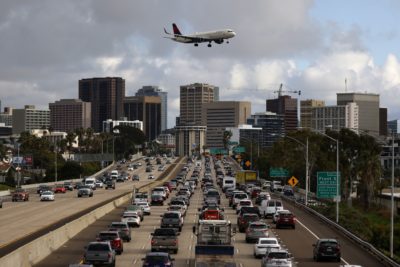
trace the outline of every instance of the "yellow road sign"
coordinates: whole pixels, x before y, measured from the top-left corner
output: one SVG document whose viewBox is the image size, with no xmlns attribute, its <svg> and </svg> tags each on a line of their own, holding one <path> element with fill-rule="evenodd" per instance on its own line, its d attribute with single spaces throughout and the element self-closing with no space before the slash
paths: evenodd
<svg viewBox="0 0 400 267">
<path fill-rule="evenodd" d="M 250 161 L 246 161 L 245 164 L 247 167 L 250 167 L 251 163 Z"/>
<path fill-rule="evenodd" d="M 297 178 L 293 176 L 288 180 L 288 184 L 292 186 L 292 187 L 297 186 L 295 185 L 299 182 Z"/>
</svg>

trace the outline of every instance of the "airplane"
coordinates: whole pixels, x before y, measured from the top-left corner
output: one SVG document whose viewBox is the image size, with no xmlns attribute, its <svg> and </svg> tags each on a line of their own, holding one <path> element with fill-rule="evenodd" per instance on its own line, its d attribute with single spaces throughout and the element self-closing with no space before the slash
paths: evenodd
<svg viewBox="0 0 400 267">
<path fill-rule="evenodd" d="M 184 43 L 193 43 L 197 47 L 199 43 L 206 42 L 210 43 L 206 46 L 211 47 L 211 44 L 213 41 L 218 44 L 222 44 L 225 39 L 233 38 L 237 34 L 233 30 L 229 29 L 220 30 L 216 31 L 202 32 L 196 33 L 189 35 L 182 35 L 179 29 L 175 23 L 173 23 L 173 34 L 168 32 L 164 27 L 164 32 L 168 35 L 172 35 L 175 37 L 163 37 L 168 38 L 174 41 Z M 229 43 L 228 39 L 225 43 Z"/>
</svg>

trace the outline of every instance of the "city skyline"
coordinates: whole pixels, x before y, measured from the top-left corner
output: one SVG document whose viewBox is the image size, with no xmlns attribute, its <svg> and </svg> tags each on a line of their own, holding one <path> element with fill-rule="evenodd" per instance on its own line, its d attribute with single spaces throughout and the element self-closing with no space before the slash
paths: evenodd
<svg viewBox="0 0 400 267">
<path fill-rule="evenodd" d="M 168 128 L 172 127 L 179 112 L 179 87 L 184 84 L 207 83 L 220 87 L 220 99 L 226 101 L 251 101 L 253 112 L 265 112 L 265 100 L 275 98 L 280 82 L 292 90 L 302 90 L 301 100 L 310 99 L 324 99 L 327 105 L 335 105 L 336 93 L 351 92 L 364 92 L 380 94 L 381 106 L 388 108 L 388 120 L 400 118 L 398 102 L 400 92 L 399 33 L 396 20 L 400 3 L 388 0 L 381 2 L 353 0 L 329 2 L 304 0 L 300 1 L 255 1 L 251 4 L 207 1 L 199 3 L 164 2 L 160 1 L 148 2 L 117 1 L 118 4 L 101 1 L 91 1 L 54 3 L 50 1 L 22 1 L 0 4 L 1 22 L 0 32 L 4 38 L 0 46 L 0 93 L 3 106 L 9 106 L 17 109 L 29 104 L 44 108 L 57 100 L 78 98 L 77 89 L 79 80 L 86 77 L 98 77 L 117 76 L 126 80 L 126 95 L 132 95 L 144 85 L 155 85 L 168 92 Z M 228 44 L 214 44 L 212 48 L 174 43 L 163 39 L 163 27 L 171 27 L 171 22 L 177 22 L 184 33 L 222 28 L 232 28 L 238 35 Z M 204 11 L 208 13 L 211 19 L 203 20 Z M 200 10 L 188 16 L 186 10 Z M 222 9 L 226 11 L 222 14 L 217 11 Z M 248 14 L 252 14 L 252 19 L 248 20 Z"/>
</svg>

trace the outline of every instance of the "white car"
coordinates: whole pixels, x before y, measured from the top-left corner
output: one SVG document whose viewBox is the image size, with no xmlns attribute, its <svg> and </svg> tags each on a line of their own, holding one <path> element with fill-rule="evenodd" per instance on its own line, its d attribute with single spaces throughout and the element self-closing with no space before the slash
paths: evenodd
<svg viewBox="0 0 400 267">
<path fill-rule="evenodd" d="M 253 207 L 253 204 L 251 200 L 250 199 L 246 199 L 244 200 L 240 200 L 238 204 L 236 206 L 236 213 L 238 214 L 240 211 L 241 207 Z"/>
<path fill-rule="evenodd" d="M 135 204 L 142 207 L 143 209 L 144 216 L 145 215 L 150 215 L 151 213 L 151 209 L 148 203 L 149 202 L 141 201 L 137 201 L 139 202 L 135 202 Z"/>
<path fill-rule="evenodd" d="M 102 181 L 98 180 L 96 180 L 95 184 L 97 188 L 103 188 L 104 185 Z"/>
<path fill-rule="evenodd" d="M 289 210 L 276 210 L 276 212 L 274 214 L 272 220 L 273 218 L 273 223 L 276 224 L 277 218 L 278 220 L 280 214 L 283 213 L 289 213 Z"/>
<path fill-rule="evenodd" d="M 127 211 L 123 213 L 121 220 L 121 222 L 125 222 L 126 223 L 130 226 L 133 226 L 140 227 L 140 223 L 141 221 L 140 217 L 137 212 Z"/>
<path fill-rule="evenodd" d="M 275 238 L 271 238 L 267 237 L 269 238 L 259 238 L 257 243 L 254 246 L 254 257 L 256 258 L 263 257 L 269 250 L 273 248 L 280 249 L 281 247 L 277 239 Z"/>
<path fill-rule="evenodd" d="M 267 253 L 265 257 L 262 258 L 261 265 L 263 267 L 292 267 L 292 258 L 288 251 L 283 249 L 270 249 Z"/>
<path fill-rule="evenodd" d="M 127 170 L 130 171 L 134 171 L 134 168 L 131 166 L 129 166 Z"/>
<path fill-rule="evenodd" d="M 55 200 L 55 196 L 53 192 L 51 191 L 45 191 L 41 193 L 40 197 L 40 201 L 53 201 Z"/>
<path fill-rule="evenodd" d="M 184 216 L 186 215 L 186 211 L 185 206 L 179 205 L 171 205 L 168 207 L 168 211 L 177 211 L 181 213 L 183 217 Z"/>
<path fill-rule="evenodd" d="M 148 177 L 148 179 L 155 179 L 155 176 L 153 174 L 149 174 Z"/>
</svg>

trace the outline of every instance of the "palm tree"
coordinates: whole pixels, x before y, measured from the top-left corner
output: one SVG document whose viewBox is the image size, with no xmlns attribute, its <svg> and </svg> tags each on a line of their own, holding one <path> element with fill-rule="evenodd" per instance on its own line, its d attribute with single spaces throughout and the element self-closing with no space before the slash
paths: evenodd
<svg viewBox="0 0 400 267">
<path fill-rule="evenodd" d="M 71 132 L 68 132 L 66 137 L 65 139 L 67 143 L 67 147 L 69 155 L 69 158 L 71 153 L 73 145 L 74 144 L 76 143 L 76 137 L 75 133 Z"/>
</svg>

